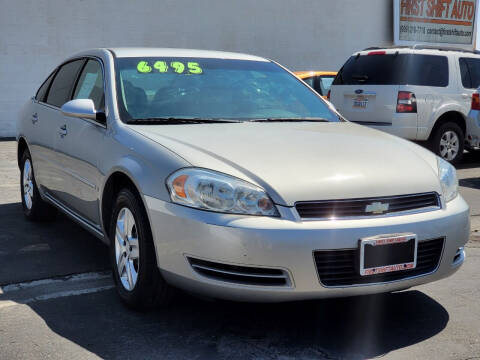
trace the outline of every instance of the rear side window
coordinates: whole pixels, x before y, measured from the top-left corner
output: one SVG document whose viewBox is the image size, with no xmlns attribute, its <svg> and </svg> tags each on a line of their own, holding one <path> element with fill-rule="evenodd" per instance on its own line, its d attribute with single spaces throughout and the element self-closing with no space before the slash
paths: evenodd
<svg viewBox="0 0 480 360">
<path fill-rule="evenodd" d="M 448 60 L 446 56 L 426 55 L 408 55 L 408 59 L 407 66 L 404 71 L 406 72 L 407 77 L 406 84 L 413 85 L 443 87 L 448 86 L 449 75 L 448 70 Z"/>
<path fill-rule="evenodd" d="M 73 86 L 79 71 L 85 61 L 83 60 L 76 60 L 65 64 L 58 70 L 56 75 L 49 90 L 46 103 L 59 107 L 61 107 L 65 103 L 70 100 L 71 95 Z"/>
<path fill-rule="evenodd" d="M 312 77 L 307 78 L 301 79 L 311 87 L 313 88 L 314 86 L 314 79 L 316 78 Z"/>
<path fill-rule="evenodd" d="M 38 90 L 36 94 L 35 98 L 37 101 L 44 102 L 49 87 L 55 74 L 55 72 L 53 72 L 44 82 Z"/>
<path fill-rule="evenodd" d="M 480 86 L 480 59 L 472 58 L 460 58 L 459 60 L 461 75 L 462 83 L 464 88 L 475 89 Z"/>
<path fill-rule="evenodd" d="M 412 54 L 390 54 L 388 55 L 371 55 L 353 56 L 347 61 L 338 74 L 334 81 L 333 85 L 414 85 L 443 87 L 448 86 L 448 59 L 444 56 Z"/>
<path fill-rule="evenodd" d="M 319 80 L 319 90 L 322 95 L 326 95 L 330 89 L 331 86 L 335 77 L 333 76 L 321 76 Z"/>
<path fill-rule="evenodd" d="M 471 81 L 471 77 L 466 59 L 464 58 L 460 58 L 459 61 L 461 76 L 462 84 L 464 88 L 473 88 Z"/>
</svg>

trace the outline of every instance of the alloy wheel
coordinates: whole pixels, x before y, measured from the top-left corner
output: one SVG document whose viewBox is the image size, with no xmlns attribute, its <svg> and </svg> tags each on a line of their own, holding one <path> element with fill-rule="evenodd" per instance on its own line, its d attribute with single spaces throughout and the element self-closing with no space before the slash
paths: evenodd
<svg viewBox="0 0 480 360">
<path fill-rule="evenodd" d="M 33 183 L 32 168 L 31 163 L 29 159 L 26 159 L 24 163 L 22 183 L 23 187 L 23 194 L 25 206 L 26 206 L 28 210 L 31 210 L 33 203 L 33 187 L 34 187 Z"/>
<path fill-rule="evenodd" d="M 460 146 L 458 135 L 453 131 L 450 130 L 445 132 L 442 136 L 440 140 L 440 155 L 446 160 L 450 161 L 456 158 L 458 154 Z"/>
<path fill-rule="evenodd" d="M 137 282 L 139 269 L 139 258 L 138 233 L 134 217 L 131 211 L 125 207 L 120 210 L 117 217 L 115 239 L 115 257 L 118 274 L 124 288 L 129 291 L 133 290 Z"/>
</svg>

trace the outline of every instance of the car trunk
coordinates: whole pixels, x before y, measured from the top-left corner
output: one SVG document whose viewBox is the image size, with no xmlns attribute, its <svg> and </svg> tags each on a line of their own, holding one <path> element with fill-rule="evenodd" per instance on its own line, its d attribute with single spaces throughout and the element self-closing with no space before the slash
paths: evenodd
<svg viewBox="0 0 480 360">
<path fill-rule="evenodd" d="M 336 86 L 334 91 L 331 94 L 331 101 L 342 115 L 351 121 L 364 123 L 370 125 L 380 125 L 391 124 L 392 120 L 392 115 L 395 111 L 395 107 L 399 87 L 395 85 L 360 85 L 348 85 Z"/>
</svg>

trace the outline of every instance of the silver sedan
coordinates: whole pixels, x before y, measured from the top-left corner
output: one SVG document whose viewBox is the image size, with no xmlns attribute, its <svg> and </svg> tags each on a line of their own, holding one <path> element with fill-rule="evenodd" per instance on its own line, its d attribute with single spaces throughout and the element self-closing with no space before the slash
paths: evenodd
<svg viewBox="0 0 480 360">
<path fill-rule="evenodd" d="M 88 50 L 68 58 L 53 71 L 21 111 L 17 125 L 18 161 L 21 171 L 21 190 L 25 216 L 30 220 L 52 220 L 59 209 L 109 245 L 114 278 L 120 298 L 131 308 L 146 308 L 169 302 L 176 287 L 215 297 L 246 301 L 284 301 L 369 294 L 396 291 L 437 280 L 453 274 L 465 260 L 464 246 L 469 236 L 469 207 L 459 194 L 455 168 L 426 149 L 393 136 L 348 122 L 303 82 L 274 61 L 246 54 L 177 49 L 121 48 Z"/>
</svg>

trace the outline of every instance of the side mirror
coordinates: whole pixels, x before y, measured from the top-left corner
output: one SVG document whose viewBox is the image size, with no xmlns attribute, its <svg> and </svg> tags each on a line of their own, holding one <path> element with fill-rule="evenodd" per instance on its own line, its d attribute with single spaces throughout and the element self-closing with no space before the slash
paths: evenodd
<svg viewBox="0 0 480 360">
<path fill-rule="evenodd" d="M 61 108 L 62 113 L 67 116 L 81 118 L 85 118 L 95 120 L 105 124 L 106 118 L 104 112 L 96 112 L 94 102 L 90 99 L 75 99 L 67 102 Z"/>
</svg>

